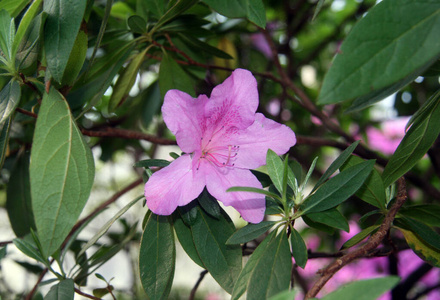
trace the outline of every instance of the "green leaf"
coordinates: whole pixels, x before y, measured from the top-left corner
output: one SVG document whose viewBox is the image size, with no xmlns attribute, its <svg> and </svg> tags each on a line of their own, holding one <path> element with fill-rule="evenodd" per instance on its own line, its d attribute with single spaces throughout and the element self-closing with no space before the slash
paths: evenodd
<svg viewBox="0 0 440 300">
<path fill-rule="evenodd" d="M 292 269 L 292 257 L 290 251 L 290 247 L 288 242 L 286 233 L 283 231 L 278 235 L 276 239 L 271 242 L 257 263 L 250 277 L 247 292 L 247 299 L 266 299 L 288 288 L 290 281 L 290 277 Z"/>
<path fill-rule="evenodd" d="M 84 14 L 87 2 L 86 0 L 46 0 L 43 7 L 44 11 L 48 14 L 45 25 L 44 36 L 47 65 L 51 75 L 58 83 L 61 83 L 66 66 L 80 27 Z"/>
<path fill-rule="evenodd" d="M 183 249 L 194 262 L 201 267 L 204 268 L 203 262 L 201 260 L 195 246 L 191 229 L 182 219 L 179 212 L 175 212 L 172 216 L 173 216 L 173 223 L 176 234 L 179 241 Z"/>
<path fill-rule="evenodd" d="M 74 298 L 75 291 L 74 290 L 74 281 L 71 279 L 66 279 L 61 281 L 57 284 L 51 287 L 51 288 L 47 294 L 44 298 L 46 300 L 73 300 Z"/>
<path fill-rule="evenodd" d="M 271 179 L 274 185 L 280 194 L 283 192 L 283 171 L 284 167 L 282 159 L 273 151 L 270 149 L 268 149 L 266 157 L 266 163 L 268 172 Z"/>
<path fill-rule="evenodd" d="M 144 17 L 147 18 L 150 12 L 156 19 L 158 19 L 165 14 L 165 1 L 161 0 L 137 0 L 136 3 L 136 11 Z"/>
<path fill-rule="evenodd" d="M 430 227 L 421 222 L 418 221 L 407 217 L 402 217 L 402 218 L 398 220 L 400 221 L 404 224 L 406 228 L 404 229 L 408 229 L 410 230 L 416 234 L 424 241 L 429 245 L 434 248 L 436 248 L 438 252 L 440 249 L 440 235 L 436 232 Z"/>
<path fill-rule="evenodd" d="M 300 210 L 304 213 L 320 212 L 335 207 L 347 199 L 357 191 L 369 175 L 374 165 L 375 161 L 374 160 L 370 160 L 348 168 L 334 177 L 330 179 L 325 183 L 313 194 L 306 199 L 300 207 Z"/>
<path fill-rule="evenodd" d="M 7 152 L 9 140 L 9 134 L 11 126 L 12 117 L 7 118 L 9 119 L 4 120 L 4 122 L 0 124 L 0 170 L 2 169 L 5 159 Z"/>
<path fill-rule="evenodd" d="M 106 233 L 116 220 L 117 220 L 130 208 L 136 203 L 140 200 L 144 198 L 144 196 L 140 196 L 130 202 L 126 205 L 109 220 L 105 223 L 91 239 L 89 239 L 87 243 L 83 246 L 81 250 L 77 255 L 78 256 L 79 256 L 84 253 L 85 253 L 86 250 L 92 246 Z"/>
<path fill-rule="evenodd" d="M 5 247 L 0 248 L 0 263 L 2 259 L 6 256 L 7 252 L 7 246 L 3 246 Z"/>
<path fill-rule="evenodd" d="M 420 73 L 439 57 L 440 51 L 440 41 L 437 34 L 440 30 L 440 2 L 425 0 L 414 1 L 410 0 L 384 0 L 369 11 L 367 15 L 360 20 L 344 41 L 341 48 L 324 80 L 318 103 L 323 104 L 335 103 L 348 100 L 374 92 L 390 86 L 403 79 L 415 71 Z"/>
<path fill-rule="evenodd" d="M 284 291 L 279 293 L 275 295 L 268 299 L 271 300 L 290 300 L 295 299 L 296 291 L 297 290 L 286 290 Z"/>
<path fill-rule="evenodd" d="M 236 232 L 227 240 L 226 244 L 239 244 L 248 242 L 258 237 L 269 230 L 269 229 L 273 227 L 275 223 L 274 221 L 264 221 L 257 224 L 249 224 L 244 227 L 240 229 Z"/>
<path fill-rule="evenodd" d="M 416 234 L 410 231 L 399 228 L 399 230 L 403 233 L 404 237 L 408 244 L 411 249 L 423 260 L 429 263 L 438 268 L 440 267 L 440 253 L 439 249 L 437 249 L 431 246 L 423 240 Z"/>
<path fill-rule="evenodd" d="M 333 235 L 335 233 L 335 229 L 334 228 L 324 224 L 312 221 L 307 215 L 303 215 L 302 218 L 305 223 L 310 227 L 318 230 L 321 231 L 328 233 L 329 235 Z"/>
<path fill-rule="evenodd" d="M 290 244 L 291 242 L 292 255 L 295 259 L 295 263 L 300 267 L 304 269 L 306 265 L 308 258 L 307 246 L 306 245 L 302 237 L 298 231 L 295 228 L 291 227 Z"/>
<path fill-rule="evenodd" d="M 341 167 L 350 156 L 359 143 L 361 141 L 356 141 L 344 150 L 332 163 L 324 173 L 315 185 L 312 191 L 312 193 L 323 183 Z"/>
<path fill-rule="evenodd" d="M 364 229 L 351 238 L 342 245 L 341 249 L 346 249 L 358 244 L 359 243 L 372 233 L 374 231 L 380 227 L 380 225 L 373 225 L 369 227 Z"/>
<path fill-rule="evenodd" d="M 435 141 L 440 133 L 440 91 L 433 96 L 436 103 L 420 117 L 416 119 L 405 135 L 401 142 L 386 166 L 382 175 L 385 187 L 388 186 L 406 173 L 423 157 Z"/>
<path fill-rule="evenodd" d="M 131 61 L 128 65 L 121 73 L 113 89 L 113 92 L 110 98 L 109 103 L 109 111 L 112 112 L 124 102 L 135 82 L 139 69 L 143 62 L 146 54 L 149 49 L 149 46 L 141 52 L 136 55 Z"/>
<path fill-rule="evenodd" d="M 29 170 L 30 157 L 28 153 L 24 153 L 18 157 L 10 176 L 9 183 L 7 187 L 7 196 L 6 207 L 12 228 L 17 237 L 22 237 L 29 233 L 32 227 L 35 231 L 35 226 L 32 208 L 30 187 Z"/>
<path fill-rule="evenodd" d="M 135 163 L 134 166 L 135 167 L 145 167 L 143 168 L 150 167 L 165 167 L 169 165 L 170 163 L 171 162 L 166 160 L 160 159 L 145 159 L 147 160 L 142 160 Z"/>
<path fill-rule="evenodd" d="M 279 200 L 281 203 L 281 198 L 276 194 L 272 192 L 262 189 L 250 187 L 232 187 L 228 189 L 227 192 L 241 192 L 239 191 L 247 192 L 251 192 L 256 193 L 263 194 L 270 197 Z"/>
<path fill-rule="evenodd" d="M 22 40 L 32 21 L 39 11 L 40 5 L 42 1 L 43 0 L 37 0 L 32 2 L 25 14 L 22 18 L 18 27 L 13 43 L 11 53 L 12 51 L 12 58 L 16 59 L 15 58 L 17 51 Z"/>
<path fill-rule="evenodd" d="M 345 299 L 368 300 L 375 300 L 379 298 L 379 296 L 386 292 L 391 290 L 400 280 L 400 278 L 396 276 L 386 276 L 388 277 L 383 277 L 365 280 L 362 280 L 349 283 L 341 287 L 337 290 L 321 298 L 321 300 L 336 300 Z"/>
<path fill-rule="evenodd" d="M 169 294 L 174 276 L 176 252 L 175 247 L 174 235 L 171 224 L 167 217 L 151 214 L 144 231 L 141 242 L 139 258 L 140 276 L 142 285 L 149 299 L 167 299 Z"/>
<path fill-rule="evenodd" d="M 229 293 L 232 293 L 234 284 L 241 270 L 242 264 L 241 246 L 237 245 L 226 245 L 226 240 L 234 233 L 235 228 L 232 222 L 226 213 L 222 210 L 222 217 L 218 219 L 213 218 L 207 214 L 199 207 L 197 207 L 198 212 L 200 217 L 196 221 L 191 227 L 192 232 L 195 245 L 200 258 L 206 268 L 212 276 L 220 285 L 224 289 Z"/>
<path fill-rule="evenodd" d="M 211 54 L 217 57 L 225 59 L 231 59 L 234 58 L 227 53 L 217 48 L 212 46 L 209 44 L 189 35 L 181 34 L 183 33 L 178 33 L 179 38 L 184 42 L 189 45 L 195 48 L 196 50 L 206 52 Z"/>
<path fill-rule="evenodd" d="M 386 198 L 385 187 L 381 176 L 377 170 L 373 168 L 371 173 L 356 193 L 356 196 L 368 203 L 381 209 L 385 209 L 386 205 Z M 340 170 L 344 170 L 349 167 L 364 162 L 362 158 L 352 155 Z"/>
<path fill-rule="evenodd" d="M 327 210 L 313 213 L 307 213 L 307 217 L 311 219 L 314 223 L 315 222 L 327 225 L 331 227 L 332 227 L 349 232 L 349 225 L 346 219 L 336 208 L 332 208 Z"/>
<path fill-rule="evenodd" d="M 11 79 L 7 84 L 0 92 L 0 124 L 3 124 L 15 110 L 18 105 L 20 101 L 21 91 L 19 83 L 15 80 Z"/>
<path fill-rule="evenodd" d="M 12 55 L 12 46 L 15 35 L 15 28 L 14 19 L 10 17 L 9 13 L 4 10 L 0 10 L 0 51 L 3 53 L 0 55 L 0 59 L 3 56 L 9 64 L 13 62 L 11 55 Z M 12 72 L 15 70 L 10 70 L 8 71 Z"/>
<path fill-rule="evenodd" d="M 134 33 L 138 33 L 141 34 L 146 33 L 147 28 L 147 24 L 145 20 L 145 19 L 140 16 L 136 15 L 133 15 L 128 18 L 127 23 L 130 28 Z"/>
<path fill-rule="evenodd" d="M 187 93 L 195 97 L 194 85 L 191 79 L 188 74 L 184 71 L 174 59 L 167 54 L 164 54 L 160 65 L 159 78 L 159 85 L 162 97 L 164 97 L 167 91 L 171 89 L 176 89 Z"/>
<path fill-rule="evenodd" d="M 0 11 L 2 10 L 6 10 L 12 17 L 16 17 L 26 6 L 29 2 L 29 0 L 4 0 L 0 1 Z"/>
<path fill-rule="evenodd" d="M 213 9 L 219 13 L 227 17 L 234 18 L 246 18 L 253 23 L 261 28 L 265 28 L 266 24 L 266 12 L 262 0 L 202 0 L 207 4 Z"/>
<path fill-rule="evenodd" d="M 42 263 L 47 266 L 48 266 L 48 262 L 42 255 L 36 247 L 30 243 L 23 239 L 19 239 L 17 238 L 13 240 L 14 245 L 23 253 L 28 256 Z"/>
<path fill-rule="evenodd" d="M 440 206 L 435 204 L 421 204 L 417 205 L 412 205 L 403 207 L 399 210 L 399 214 L 415 219 L 424 223 L 431 226 L 435 226 L 440 227 Z"/>
<path fill-rule="evenodd" d="M 174 18 L 180 15 L 191 7 L 199 1 L 195 0 L 176 0 L 172 6 L 163 14 L 163 12 L 160 16 L 160 18 L 153 28 L 150 32 L 150 34 L 152 34 L 160 28 L 166 23 L 170 21 Z M 154 0 L 152 1 L 156 1 L 158 0 Z"/>
<path fill-rule="evenodd" d="M 89 196 L 94 178 L 95 167 L 91 151 L 83 139 L 82 135 L 73 119 L 66 101 L 56 90 L 52 89 L 49 94 L 43 96 L 42 103 L 36 125 L 31 153 L 30 176 L 32 203 L 37 231 L 43 248 L 44 256 L 49 256 L 59 248 L 78 218 Z"/>
<path fill-rule="evenodd" d="M 220 207 L 218 202 L 214 197 L 210 195 L 206 188 L 205 188 L 201 194 L 199 195 L 197 199 L 200 205 L 204 210 L 206 212 L 213 217 L 217 219 L 221 217 L 221 212 Z"/>
<path fill-rule="evenodd" d="M 255 267 L 270 244 L 276 236 L 277 231 L 272 231 L 258 246 L 254 251 L 244 267 L 240 273 L 234 286 L 233 292 L 231 298 L 232 300 L 236 300 L 240 298 L 242 294 L 246 291 L 250 279 L 255 269 Z"/>
</svg>

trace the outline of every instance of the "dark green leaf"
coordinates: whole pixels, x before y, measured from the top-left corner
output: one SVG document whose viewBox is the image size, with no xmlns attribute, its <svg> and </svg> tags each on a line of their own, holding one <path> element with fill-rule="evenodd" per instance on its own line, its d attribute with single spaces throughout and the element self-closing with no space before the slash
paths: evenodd
<svg viewBox="0 0 440 300">
<path fill-rule="evenodd" d="M 227 240 L 226 244 L 239 244 L 248 242 L 258 237 L 267 231 L 274 226 L 275 222 L 273 221 L 264 221 L 257 224 L 249 224 L 244 227 L 240 229 L 236 232 Z"/>
<path fill-rule="evenodd" d="M 191 227 L 195 246 L 200 257 L 205 267 L 213 277 L 220 285 L 224 289 L 231 294 L 235 282 L 241 270 L 242 260 L 241 247 L 238 245 L 226 245 L 226 241 L 235 232 L 235 227 L 227 214 L 222 211 L 222 217 L 218 219 L 213 218 L 207 214 L 199 207 L 197 207 L 198 212 L 200 217 L 196 221 Z"/>
<path fill-rule="evenodd" d="M 140 14 L 145 17 L 147 17 L 150 13 L 157 19 L 164 15 L 165 11 L 165 1 L 161 0 L 137 0 L 136 3 L 136 11 Z"/>
<path fill-rule="evenodd" d="M 21 92 L 20 86 L 18 82 L 12 79 L 8 83 L 0 92 L 0 124 L 5 123 L 9 117 L 15 110 L 18 105 L 20 100 Z"/>
<path fill-rule="evenodd" d="M 15 260 L 15 264 L 16 263 L 25 269 L 26 269 L 27 272 L 37 275 L 37 276 L 41 274 L 44 270 L 44 268 L 40 265 L 34 264 L 27 262 L 23 261 L 19 261 Z"/>
<path fill-rule="evenodd" d="M 191 79 L 188 74 L 184 71 L 174 59 L 167 54 L 164 54 L 160 65 L 159 78 L 159 85 L 162 97 L 164 97 L 167 91 L 171 89 L 177 89 L 185 92 L 195 97 L 194 87 L 193 83 Z"/>
<path fill-rule="evenodd" d="M 227 53 L 217 48 L 212 46 L 207 43 L 200 40 L 189 35 L 187 35 L 179 33 L 178 35 L 180 39 L 197 50 L 207 52 L 211 54 L 220 58 L 227 59 L 232 59 L 232 57 Z"/>
<path fill-rule="evenodd" d="M 440 206 L 435 204 L 422 204 L 418 205 L 412 205 L 404 207 L 399 210 L 399 214 L 401 214 L 412 218 L 431 226 L 435 226 L 440 227 Z"/>
<path fill-rule="evenodd" d="M 297 290 L 286 290 L 284 291 L 279 293 L 272 297 L 268 299 L 270 300 L 290 300 L 295 299 L 296 291 Z"/>
<path fill-rule="evenodd" d="M 290 236 L 290 240 L 292 251 L 292 255 L 295 259 L 295 263 L 300 267 L 304 269 L 306 265 L 308 258 L 307 246 L 306 245 L 303 239 L 300 234 L 296 229 L 292 228 L 291 234 Z"/>
<path fill-rule="evenodd" d="M 386 277 L 383 277 L 365 280 L 362 280 L 349 283 L 341 287 L 337 290 L 321 298 L 321 300 L 335 300 L 346 299 L 369 300 L 375 300 L 379 298 L 379 296 L 386 292 L 391 290 L 400 280 L 400 278 L 396 276 L 390 276 Z"/>
<path fill-rule="evenodd" d="M 312 221 L 307 215 L 303 215 L 302 218 L 305 223 L 310 227 L 318 230 L 321 231 L 328 233 L 329 235 L 333 235 L 335 233 L 335 229 L 334 228 L 324 224 Z"/>
<path fill-rule="evenodd" d="M 290 247 L 288 242 L 286 233 L 283 231 L 278 235 L 276 239 L 271 242 L 257 263 L 250 277 L 248 287 L 247 289 L 248 299 L 266 299 L 288 288 L 290 281 L 290 276 L 292 269 L 292 257 L 290 251 Z"/>
<path fill-rule="evenodd" d="M 403 233 L 404 237 L 408 244 L 411 249 L 423 260 L 433 265 L 433 266 L 440 267 L 440 250 L 435 248 L 431 246 L 422 239 L 416 234 L 411 231 L 398 228 Z"/>
<path fill-rule="evenodd" d="M 267 187 L 272 183 L 270 177 L 266 174 L 262 172 L 254 170 L 251 170 L 252 173 L 256 178 L 257 176 L 258 182 L 259 180 L 263 187 Z"/>
<path fill-rule="evenodd" d="M 140 16 L 136 15 L 133 15 L 129 17 L 127 21 L 128 25 L 133 32 L 141 34 L 145 33 L 147 29 L 147 24 L 145 20 L 145 19 Z"/>
<path fill-rule="evenodd" d="M 356 193 L 356 196 L 368 203 L 381 209 L 385 209 L 386 204 L 386 197 L 384 184 L 381 176 L 377 170 L 373 168 L 371 173 Z M 341 169 L 341 170 L 345 170 L 347 168 L 358 164 L 364 162 L 362 158 L 352 155 Z"/>
<path fill-rule="evenodd" d="M 0 261 L 6 256 L 7 252 L 7 246 L 3 246 L 5 247 L 0 248 Z"/>
<path fill-rule="evenodd" d="M 11 124 L 12 117 L 7 118 L 9 119 L 4 120 L 4 122 L 0 124 L 0 170 L 2 169 L 6 155 L 8 146 L 9 139 L 9 135 Z"/>
<path fill-rule="evenodd" d="M 142 238 L 139 257 L 140 275 L 142 285 L 149 299 L 167 299 L 169 294 L 174 276 L 176 252 L 175 248 L 174 235 L 171 224 L 167 217 L 152 214 L 147 222 Z"/>
<path fill-rule="evenodd" d="M 136 80 L 139 69 L 145 58 L 145 56 L 149 48 L 147 46 L 143 51 L 139 53 L 133 58 L 125 69 L 121 73 L 113 89 L 113 93 L 112 94 L 109 101 L 109 111 L 112 112 L 124 102 Z"/>
<path fill-rule="evenodd" d="M 373 159 L 348 168 L 334 177 L 330 179 L 319 188 L 315 193 L 308 197 L 304 203 L 300 206 L 300 210 L 304 213 L 320 212 L 329 209 L 338 205 L 347 199 L 356 192 L 367 178 L 373 168 L 375 162 Z"/>
<path fill-rule="evenodd" d="M 329 226 L 332 227 L 349 232 L 349 225 L 346 219 L 336 208 L 332 208 L 332 209 L 314 213 L 307 213 L 307 217 L 311 219 L 314 222 L 321 223 Z"/>
<path fill-rule="evenodd" d="M 2 62 L 9 65 L 12 61 L 12 46 L 15 35 L 15 28 L 14 21 L 6 10 L 0 10 L 0 51 L 3 53 L 0 56 L 0 67 L 3 58 L 7 60 Z M 10 67 L 7 69 L 11 72 L 15 71 Z"/>
<path fill-rule="evenodd" d="M 57 284 L 51 287 L 51 288 L 48 293 L 44 298 L 46 300 L 73 300 L 74 298 L 75 291 L 74 290 L 74 281 L 71 279 L 66 279 L 61 281 Z"/>
<path fill-rule="evenodd" d="M 61 83 L 66 66 L 80 27 L 85 11 L 87 0 L 46 0 L 43 7 L 44 11 L 48 14 L 44 32 L 44 36 L 47 66 L 51 75 L 57 82 Z"/>
<path fill-rule="evenodd" d="M 29 233 L 31 228 L 35 229 L 34 217 L 32 209 L 30 185 L 29 170 L 30 157 L 28 153 L 24 153 L 18 157 L 11 174 L 7 188 L 7 197 L 6 206 L 10 222 L 13 230 L 17 237 L 22 237 Z"/>
<path fill-rule="evenodd" d="M 432 247 L 438 249 L 436 250 L 440 250 L 440 235 L 436 232 L 430 227 L 421 222 L 407 217 L 403 217 L 403 218 L 399 220 L 402 221 L 405 226 L 417 235 L 428 244 Z"/>
<path fill-rule="evenodd" d="M 403 79 L 410 74 L 417 71 L 421 73 L 424 69 L 440 55 L 440 41 L 437 34 L 440 30 L 440 3 L 427 0 L 414 1 L 410 0 L 386 0 L 373 7 L 359 22 L 344 41 L 341 48 L 324 80 L 319 99 L 319 103 L 326 104 L 349 100 L 390 86 Z"/>
<path fill-rule="evenodd" d="M 91 151 L 85 142 L 71 115 L 66 101 L 56 90 L 52 89 L 49 94 L 44 95 L 39 113 L 34 134 L 34 141 L 31 153 L 30 175 L 32 204 L 37 230 L 43 249 L 44 255 L 49 256 L 61 245 L 78 218 L 89 196 L 94 178 L 94 163 Z"/>
<path fill-rule="evenodd" d="M 402 176 L 412 168 L 426 153 L 437 138 L 440 132 L 440 92 L 437 92 L 434 96 L 436 104 L 432 105 L 430 109 L 424 113 L 422 117 L 417 118 L 407 132 L 393 155 L 386 166 L 382 175 L 385 188 Z"/>
<path fill-rule="evenodd" d="M 221 212 L 220 207 L 216 199 L 207 192 L 206 187 L 197 199 L 200 205 L 208 214 L 217 219 L 221 217 Z"/>
<path fill-rule="evenodd" d="M 258 246 L 253 253 L 240 273 L 234 286 L 233 292 L 231 298 L 232 300 L 236 300 L 240 298 L 242 294 L 246 291 L 250 279 L 254 271 L 256 266 L 262 257 L 268 247 L 275 238 L 277 231 L 272 231 Z"/>
<path fill-rule="evenodd" d="M 184 206 L 181 206 L 177 208 L 183 221 L 184 221 L 186 225 L 191 226 L 196 222 L 199 217 L 198 209 L 197 208 L 198 203 L 197 201 L 193 201 L 188 204 Z"/>
<path fill-rule="evenodd" d="M 165 167 L 169 165 L 170 163 L 169 161 L 160 159 L 149 159 L 145 160 L 139 161 L 134 164 L 134 167 Z"/>
<path fill-rule="evenodd" d="M 372 233 L 374 231 L 379 228 L 380 225 L 374 225 L 364 229 L 358 233 L 347 241 L 342 245 L 341 249 L 346 249 L 358 244 L 359 243 Z"/>
<path fill-rule="evenodd" d="M 42 255 L 36 247 L 23 239 L 19 239 L 17 238 L 13 240 L 14 245 L 22 252 L 26 255 L 48 266 L 48 262 Z"/>
<path fill-rule="evenodd" d="M 264 28 L 266 25 L 266 14 L 264 6 L 262 0 L 203 0 L 207 4 L 213 9 L 219 13 L 227 17 L 234 18 L 246 18 L 258 26 Z"/>
<path fill-rule="evenodd" d="M 228 189 L 227 192 L 235 192 L 239 191 L 256 193 L 263 194 L 272 198 L 277 199 L 281 202 L 281 198 L 276 194 L 272 192 L 262 189 L 250 187 L 232 187 Z"/>
<path fill-rule="evenodd" d="M 199 1 L 195 0 L 178 0 L 174 2 L 174 3 L 164 14 L 162 13 L 158 21 L 150 33 L 151 34 L 156 31 L 163 26 L 163 25 L 171 20 L 176 17 L 180 15 L 191 7 Z M 155 1 L 159 1 L 157 0 L 152 0 Z"/>
<path fill-rule="evenodd" d="M 342 166 L 352 153 L 359 143 L 361 141 L 356 141 L 344 150 L 332 163 L 324 173 L 315 185 L 312 191 L 313 194 L 313 192 Z"/>
<path fill-rule="evenodd" d="M 270 148 L 267 152 L 266 161 L 267 169 L 270 177 L 274 185 L 280 194 L 283 192 L 282 186 L 283 180 L 283 162 L 279 156 L 273 151 Z"/>
<path fill-rule="evenodd" d="M 179 241 L 183 249 L 194 262 L 201 267 L 204 268 L 203 262 L 201 260 L 195 247 L 191 230 L 189 226 L 185 224 L 181 217 L 179 212 L 175 212 L 173 215 L 173 223 L 176 234 Z"/>
</svg>

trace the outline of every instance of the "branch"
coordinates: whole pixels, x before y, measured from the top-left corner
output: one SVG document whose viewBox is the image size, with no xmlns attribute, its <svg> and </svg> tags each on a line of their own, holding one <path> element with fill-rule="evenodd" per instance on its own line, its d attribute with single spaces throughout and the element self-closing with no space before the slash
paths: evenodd
<svg viewBox="0 0 440 300">
<path fill-rule="evenodd" d="M 364 256 L 369 252 L 378 247 L 386 236 L 398 211 L 405 202 L 407 198 L 406 184 L 403 178 L 401 178 L 397 181 L 398 187 L 398 193 L 396 199 L 396 201 L 388 212 L 378 231 L 370 237 L 370 239 L 362 246 L 352 252 L 346 254 L 332 263 L 324 269 L 319 271 L 321 276 L 311 289 L 306 293 L 305 299 L 314 298 L 332 276 L 343 267 L 356 259 Z"/>
<path fill-rule="evenodd" d="M 83 292 L 77 288 L 75 288 L 75 292 L 80 295 L 90 299 L 99 300 L 101 300 L 101 298 L 97 297 L 94 296 Z"/>
<path fill-rule="evenodd" d="M 11 244 L 14 242 L 12 241 L 2 241 L 4 242 L 0 242 L 0 247 L 7 246 L 5 245 Z"/>
<path fill-rule="evenodd" d="M 191 291 L 190 295 L 188 299 L 190 300 L 194 300 L 195 298 L 195 294 L 197 290 L 197 289 L 202 281 L 204 277 L 208 272 L 209 271 L 205 270 L 201 272 L 198 280 L 195 285 Z"/>
<path fill-rule="evenodd" d="M 127 139 L 131 139 L 144 140 L 149 141 L 155 144 L 166 145 L 177 145 L 176 141 L 164 138 L 157 137 L 152 135 L 136 131 L 129 130 L 125 129 L 107 127 L 101 130 L 89 130 L 82 128 L 81 131 L 83 134 L 92 137 L 113 137 Z"/>
</svg>

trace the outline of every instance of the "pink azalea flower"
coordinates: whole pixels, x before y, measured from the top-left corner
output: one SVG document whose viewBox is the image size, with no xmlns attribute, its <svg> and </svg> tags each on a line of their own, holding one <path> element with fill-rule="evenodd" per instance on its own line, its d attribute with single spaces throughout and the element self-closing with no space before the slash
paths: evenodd
<svg viewBox="0 0 440 300">
<path fill-rule="evenodd" d="M 165 96 L 162 112 L 166 125 L 176 137 L 177 142 L 184 154 L 166 167 L 154 173 L 145 185 L 145 195 L 149 209 L 160 215 L 169 215 L 179 206 L 184 206 L 198 197 L 206 186 L 209 193 L 227 206 L 233 206 L 247 222 L 257 223 L 263 220 L 265 208 L 265 197 L 259 194 L 244 192 L 225 192 L 231 186 L 242 186 L 262 188 L 261 184 L 249 169 L 255 169 L 265 164 L 266 152 L 270 148 L 279 155 L 286 153 L 296 142 L 296 137 L 291 129 L 265 117 L 256 111 L 259 102 L 256 80 L 248 70 L 237 69 L 221 84 L 214 88 L 209 99 L 205 94 L 195 99 L 180 90 L 170 90 Z"/>
</svg>

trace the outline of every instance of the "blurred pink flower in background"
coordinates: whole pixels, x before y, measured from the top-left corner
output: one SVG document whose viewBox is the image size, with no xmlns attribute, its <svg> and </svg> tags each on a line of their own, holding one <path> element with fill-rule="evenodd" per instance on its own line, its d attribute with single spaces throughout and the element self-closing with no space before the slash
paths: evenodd
<svg viewBox="0 0 440 300">
<path fill-rule="evenodd" d="M 317 296 L 321 297 L 337 289 L 341 286 L 350 282 L 386 276 L 388 276 L 388 257 L 376 257 L 360 259 L 344 267 L 332 277 Z M 398 252 L 398 266 L 399 276 L 404 280 L 424 262 L 410 249 Z M 316 259 L 309 259 L 306 265 L 305 269 L 297 268 L 299 274 L 307 283 L 312 284 L 317 280 L 318 276 L 316 273 L 319 269 L 325 268 L 328 264 L 332 262 L 333 258 L 320 258 Z M 416 284 L 415 289 L 420 290 L 433 285 L 439 282 L 440 274 L 440 269 L 433 268 Z M 345 242 L 358 233 L 361 230 L 355 221 L 349 221 L 350 232 L 341 232 L 340 242 L 335 246 L 341 247 Z M 320 239 L 316 236 L 312 236 L 306 240 L 307 247 L 314 252 L 317 251 L 320 244 Z M 440 299 L 440 290 L 436 289 L 427 294 L 424 299 L 429 300 L 433 300 Z M 378 298 L 381 300 L 391 300 L 391 293 L 389 292 Z M 303 299 L 303 293 L 298 293 L 296 299 Z"/>
<path fill-rule="evenodd" d="M 373 127 L 367 127 L 366 132 L 368 141 L 368 145 L 374 150 L 380 151 L 385 154 L 390 155 L 394 153 L 401 141 L 405 134 L 405 127 L 410 117 L 400 117 L 395 119 L 382 122 L 380 129 Z"/>
</svg>

